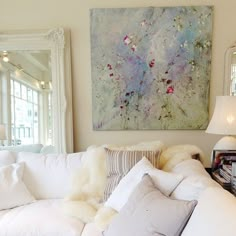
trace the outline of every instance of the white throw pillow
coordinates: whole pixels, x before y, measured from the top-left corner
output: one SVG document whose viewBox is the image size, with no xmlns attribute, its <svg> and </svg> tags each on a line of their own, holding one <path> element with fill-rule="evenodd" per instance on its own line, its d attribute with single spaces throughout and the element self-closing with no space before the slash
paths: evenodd
<svg viewBox="0 0 236 236">
<path fill-rule="evenodd" d="M 17 164 L 13 164 L 2 167 L 0 167 L 0 210 L 7 209 L 23 205 L 30 203 L 35 200 L 33 196 L 30 193 L 22 180 L 24 166 L 22 162 Z"/>
<path fill-rule="evenodd" d="M 105 204 L 105 207 L 110 207 L 114 209 L 119 212 L 128 200 L 130 195 L 141 180 L 144 174 L 148 173 L 151 177 L 156 185 L 164 195 L 169 196 L 171 193 L 181 181 L 184 177 L 182 175 L 171 173 L 165 172 L 157 169 L 148 161 L 146 157 L 143 157 L 128 173 L 125 177 L 121 179 L 121 180 L 113 192 L 110 196 Z"/>
<path fill-rule="evenodd" d="M 47 154 L 37 153 L 23 152 L 19 152 L 17 156 L 17 163 L 24 162 L 25 166 L 24 171 L 23 180 L 27 187 L 37 200 L 40 199 L 47 199 L 64 198 L 69 191 L 70 185 L 70 176 L 72 172 L 81 167 L 81 159 L 83 155 L 83 152 L 78 153 L 62 154 Z"/>
</svg>

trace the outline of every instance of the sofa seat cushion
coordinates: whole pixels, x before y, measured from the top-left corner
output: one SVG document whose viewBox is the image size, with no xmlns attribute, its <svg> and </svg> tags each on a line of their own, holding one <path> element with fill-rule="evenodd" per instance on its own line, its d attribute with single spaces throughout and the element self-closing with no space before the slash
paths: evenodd
<svg viewBox="0 0 236 236">
<path fill-rule="evenodd" d="M 33 203 L 8 210 L 0 211 L 0 231 L 1 236 L 51 236 L 81 236 L 82 231 L 84 227 L 83 223 L 77 219 L 64 215 L 61 209 L 61 205 L 63 200 L 40 200 Z"/>
</svg>

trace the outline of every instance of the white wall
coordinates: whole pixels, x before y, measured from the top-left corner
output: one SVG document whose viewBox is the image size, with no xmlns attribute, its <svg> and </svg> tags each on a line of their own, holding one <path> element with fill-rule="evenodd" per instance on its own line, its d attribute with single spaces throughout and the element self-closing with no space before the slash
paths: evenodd
<svg viewBox="0 0 236 236">
<path fill-rule="evenodd" d="M 214 5 L 214 11 L 213 49 L 212 58 L 212 69 L 210 99 L 210 114 L 213 110 L 215 101 L 215 96 L 223 94 L 224 58 L 224 54 L 226 50 L 236 39 L 236 27 L 234 27 L 236 20 L 236 13 L 235 15 L 236 4 L 236 0 L 229 0 L 225 1 L 219 0 L 42 0 L 38 1 L 34 0 L 14 0 L 10 1 L 1 1 L 0 30 L 33 29 L 42 29 L 62 26 L 71 29 L 72 59 L 73 93 L 74 123 L 74 135 L 75 151 L 84 150 L 89 144 L 116 143 L 122 144 L 129 143 L 133 143 L 145 140 L 163 140 L 167 145 L 188 143 L 198 145 L 206 154 L 205 166 L 209 166 L 211 149 L 220 137 L 216 135 L 207 134 L 203 131 L 118 131 L 92 131 L 91 90 L 90 59 L 89 8 L 102 7 L 106 8 L 117 7 L 136 7 L 159 6 L 203 5 Z"/>
</svg>

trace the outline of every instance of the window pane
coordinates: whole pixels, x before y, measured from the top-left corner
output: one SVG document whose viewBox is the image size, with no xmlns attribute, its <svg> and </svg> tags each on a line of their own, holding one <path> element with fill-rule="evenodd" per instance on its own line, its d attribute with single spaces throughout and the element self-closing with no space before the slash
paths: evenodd
<svg viewBox="0 0 236 236">
<path fill-rule="evenodd" d="M 38 122 L 38 105 L 34 105 L 34 120 Z"/>
<path fill-rule="evenodd" d="M 18 98 L 15 98 L 15 114 L 16 114 L 15 118 L 16 126 L 18 126 L 24 123 L 25 119 L 26 105 L 27 103 L 24 101 Z"/>
<path fill-rule="evenodd" d="M 20 127 L 19 130 L 20 130 L 19 134 L 20 132 L 20 139 L 24 139 L 25 136 L 24 127 Z"/>
<path fill-rule="evenodd" d="M 31 103 L 27 103 L 27 114 L 25 118 L 28 123 L 32 123 L 33 115 L 33 105 Z"/>
<path fill-rule="evenodd" d="M 12 129 L 12 145 L 40 143 L 39 134 L 39 124 L 40 120 L 39 113 L 39 92 L 17 81 L 11 80 L 11 87 L 12 91 L 11 102 Z"/>
<path fill-rule="evenodd" d="M 38 92 L 34 91 L 33 92 L 33 102 L 36 104 L 38 104 Z"/>
<path fill-rule="evenodd" d="M 20 97 L 21 96 L 20 89 L 20 83 L 19 83 L 16 81 L 14 81 L 14 94 L 16 97 Z"/>
<path fill-rule="evenodd" d="M 21 85 L 22 99 L 27 100 L 27 89 L 25 85 Z"/>
<path fill-rule="evenodd" d="M 31 101 L 32 103 L 32 89 L 28 88 L 27 87 L 28 97 L 28 101 Z"/>
</svg>

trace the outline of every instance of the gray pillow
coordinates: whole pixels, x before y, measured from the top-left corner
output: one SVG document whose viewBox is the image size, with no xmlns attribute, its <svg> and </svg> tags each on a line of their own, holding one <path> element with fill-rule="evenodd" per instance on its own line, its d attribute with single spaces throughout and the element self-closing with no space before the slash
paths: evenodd
<svg viewBox="0 0 236 236">
<path fill-rule="evenodd" d="M 155 235 L 176 236 L 180 235 L 184 228 L 196 205 L 198 201 L 186 201 L 170 199 L 164 195 L 155 187 L 151 178 L 149 175 L 144 175 L 142 180 L 134 190 L 125 206 L 121 210 L 118 215 L 114 218 L 108 228 L 103 234 L 105 236 L 151 236 Z"/>
<path fill-rule="evenodd" d="M 158 167 L 159 161 L 159 157 L 160 151 L 142 150 L 111 150 L 105 147 L 106 155 L 107 176 L 107 180 L 104 192 L 104 201 L 106 201 L 115 188 L 119 183 L 122 178 L 129 172 L 131 168 L 145 156 L 155 167 Z"/>
</svg>

